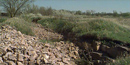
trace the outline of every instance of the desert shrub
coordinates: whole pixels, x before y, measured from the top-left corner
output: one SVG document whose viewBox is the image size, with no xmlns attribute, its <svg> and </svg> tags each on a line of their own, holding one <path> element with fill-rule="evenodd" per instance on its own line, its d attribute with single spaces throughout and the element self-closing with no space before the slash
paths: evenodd
<svg viewBox="0 0 130 65">
<path fill-rule="evenodd" d="M 42 17 L 42 15 L 38 13 L 39 14 L 28 13 L 30 14 L 23 14 L 19 16 L 21 18 L 28 22 L 33 22 L 31 21 L 35 22 L 32 20 L 40 20 Z"/>
<path fill-rule="evenodd" d="M 82 14 L 82 11 L 79 10 L 78 12 L 77 10 L 75 14 L 80 15 Z"/>
<path fill-rule="evenodd" d="M 130 13 L 121 13 L 120 15 L 124 17 L 130 17 Z"/>
<path fill-rule="evenodd" d="M 35 14 L 29 13 L 31 14 L 24 14 L 20 15 L 20 18 L 22 18 L 26 21 L 31 22 L 33 20 L 31 18 L 35 17 Z"/>
<path fill-rule="evenodd" d="M 31 18 L 32 22 L 37 23 L 38 20 L 41 20 L 41 17 L 33 17 Z"/>
<path fill-rule="evenodd" d="M 44 27 L 50 28 L 57 32 L 62 33 L 66 33 L 71 32 L 71 31 L 74 26 L 73 24 L 64 20 L 60 19 L 54 19 L 48 18 L 50 19 L 46 19 L 38 21 L 38 23 L 42 24 Z"/>
<path fill-rule="evenodd" d="M 23 34 L 30 35 L 34 35 L 34 34 L 31 29 L 31 23 L 24 21 L 26 20 L 21 19 L 14 17 L 16 18 L 12 18 L 7 20 L 0 25 L 1 26 L 5 24 L 9 25 L 13 27 L 17 30 L 22 32 Z"/>
</svg>

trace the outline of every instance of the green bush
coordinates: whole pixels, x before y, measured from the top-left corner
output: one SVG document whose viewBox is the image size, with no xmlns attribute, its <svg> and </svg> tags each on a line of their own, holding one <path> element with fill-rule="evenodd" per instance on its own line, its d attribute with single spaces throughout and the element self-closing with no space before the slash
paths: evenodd
<svg viewBox="0 0 130 65">
<path fill-rule="evenodd" d="M 7 20 L 6 18 L 0 18 L 0 23 L 1 23 Z"/>
<path fill-rule="evenodd" d="M 16 30 L 20 31 L 24 34 L 29 35 L 34 35 L 34 34 L 31 29 L 31 23 L 25 21 L 25 20 L 17 18 L 13 18 L 9 19 L 4 22 L 0 25 L 1 26 L 5 24 L 12 26 L 12 27 L 16 28 Z"/>
<path fill-rule="evenodd" d="M 88 22 L 82 23 L 79 22 L 75 28 L 73 28 L 73 32 L 77 34 L 79 36 L 86 36 L 84 35 L 88 36 L 86 35 L 96 36 L 96 37 L 101 39 L 106 38 L 114 40 L 117 40 L 125 42 L 130 42 L 130 37 L 129 39 L 130 35 L 130 30 L 115 23 L 110 21 L 100 20 L 101 19 L 97 20 L 93 20 Z"/>
<path fill-rule="evenodd" d="M 38 21 L 38 23 L 42 24 L 44 27 L 49 28 L 50 28 L 55 31 L 61 33 L 66 33 L 71 32 L 71 31 L 74 26 L 73 24 L 64 20 L 60 19 L 54 19 L 48 18 L 50 19 L 46 19 Z"/>
<path fill-rule="evenodd" d="M 113 40 L 118 40 L 125 43 L 130 43 L 130 37 L 129 39 L 130 35 L 130 30 L 126 28 L 119 25 L 118 24 L 111 21 L 107 21 L 98 19 L 84 22 L 77 22 L 77 23 L 66 21 L 68 20 L 58 19 L 43 19 L 45 20 L 41 20 L 37 22 L 43 25 L 43 26 L 51 29 L 62 34 L 72 34 L 76 35 L 74 37 L 90 36 L 90 35 L 95 37 L 99 39 L 100 40 L 104 38 L 107 38 Z"/>
</svg>

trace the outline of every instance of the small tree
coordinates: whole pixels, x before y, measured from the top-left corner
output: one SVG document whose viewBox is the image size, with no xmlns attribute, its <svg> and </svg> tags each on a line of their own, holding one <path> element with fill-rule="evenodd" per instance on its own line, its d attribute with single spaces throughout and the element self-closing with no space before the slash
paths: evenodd
<svg viewBox="0 0 130 65">
<path fill-rule="evenodd" d="M 34 5 L 27 5 L 23 10 L 24 13 L 31 13 L 35 14 L 39 13 L 39 7 L 38 6 L 33 4 Z"/>
<path fill-rule="evenodd" d="M 35 0 L 0 0 L 0 6 L 2 6 L 6 12 L 11 16 L 9 17 L 14 17 L 20 10 L 21 9 L 28 4 L 34 1 Z"/>
<path fill-rule="evenodd" d="M 45 15 L 46 14 L 46 10 L 45 7 L 40 7 L 39 12 L 40 14 Z"/>
<path fill-rule="evenodd" d="M 91 15 L 91 11 L 89 10 L 87 10 L 86 13 L 86 15 Z"/>
<path fill-rule="evenodd" d="M 49 9 L 48 7 L 46 11 L 47 15 L 52 15 L 53 14 L 53 10 L 50 6 Z"/>
<path fill-rule="evenodd" d="M 82 13 L 80 10 L 78 12 L 77 10 L 75 14 L 81 15 Z"/>
<path fill-rule="evenodd" d="M 113 16 L 116 17 L 118 16 L 118 12 L 114 10 L 113 12 Z"/>
</svg>

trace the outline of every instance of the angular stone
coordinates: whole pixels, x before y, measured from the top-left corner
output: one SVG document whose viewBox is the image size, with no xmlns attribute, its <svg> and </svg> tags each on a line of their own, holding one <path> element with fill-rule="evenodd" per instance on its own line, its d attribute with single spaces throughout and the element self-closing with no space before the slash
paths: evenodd
<svg viewBox="0 0 130 65">
<path fill-rule="evenodd" d="M 38 65 L 42 64 L 40 63 L 41 61 L 41 57 L 40 55 L 37 59 L 37 61 L 36 61 Z"/>
<path fill-rule="evenodd" d="M 50 44 L 47 43 L 43 46 L 47 47 L 50 47 Z"/>
<path fill-rule="evenodd" d="M 19 62 L 17 62 L 17 65 L 25 65 L 23 63 Z"/>
<path fill-rule="evenodd" d="M 29 65 L 35 65 L 35 62 L 29 61 Z"/>
<path fill-rule="evenodd" d="M 74 55 L 78 56 L 79 55 L 78 51 L 74 51 Z"/>
<path fill-rule="evenodd" d="M 6 51 L 4 49 L 0 48 L 0 57 L 6 53 Z"/>
<path fill-rule="evenodd" d="M 17 64 L 12 61 L 5 61 L 10 65 L 15 65 Z"/>
<path fill-rule="evenodd" d="M 3 63 L 2 57 L 0 57 L 0 63 Z"/>
<path fill-rule="evenodd" d="M 13 51 L 10 46 L 9 48 L 8 46 L 7 51 L 8 52 L 13 52 Z"/>
<path fill-rule="evenodd" d="M 49 55 L 45 54 L 43 54 L 43 56 L 45 59 L 49 59 Z"/>
<path fill-rule="evenodd" d="M 35 60 L 38 56 L 36 52 L 37 51 L 32 51 L 32 55 L 30 57 L 30 61 L 33 61 L 31 62 L 35 61 Z"/>
<path fill-rule="evenodd" d="M 60 47 L 56 47 L 57 50 L 61 50 L 61 48 Z"/>
<path fill-rule="evenodd" d="M 16 32 L 20 35 L 22 35 L 22 33 L 20 31 Z"/>
<path fill-rule="evenodd" d="M 34 51 L 30 51 L 29 49 L 28 54 L 29 55 L 35 55 L 37 53 Z"/>
<path fill-rule="evenodd" d="M 33 47 L 31 46 L 29 46 L 28 49 L 30 51 L 34 51 Z"/>
<path fill-rule="evenodd" d="M 22 61 L 23 63 L 24 59 L 23 60 L 24 56 L 23 54 L 22 54 L 18 54 L 18 61 Z"/>
<path fill-rule="evenodd" d="M 29 61 L 23 61 L 25 62 L 22 64 L 27 65 L 29 64 Z"/>
<path fill-rule="evenodd" d="M 4 60 L 7 60 L 9 57 L 9 55 L 14 55 L 10 52 L 7 52 L 3 57 Z"/>
<path fill-rule="evenodd" d="M 74 44 L 72 43 L 70 43 L 70 46 L 74 47 Z"/>
<path fill-rule="evenodd" d="M 64 63 L 69 64 L 70 59 L 66 58 L 62 58 L 62 60 Z"/>
<path fill-rule="evenodd" d="M 16 61 L 17 59 L 15 55 L 8 55 L 8 59 Z"/>
<path fill-rule="evenodd" d="M 34 62 L 36 58 L 37 57 L 31 56 L 29 57 L 31 58 L 29 58 L 31 62 Z"/>
<path fill-rule="evenodd" d="M 69 55 L 71 58 L 76 60 L 77 59 L 76 54 L 75 56 L 73 52 L 72 52 L 70 53 L 69 54 Z"/>
<path fill-rule="evenodd" d="M 2 62 L 4 63 L 0 63 L 0 65 L 8 65 L 8 63 Z"/>
<path fill-rule="evenodd" d="M 48 63 L 48 60 L 44 58 L 43 59 L 44 63 Z"/>
<path fill-rule="evenodd" d="M 98 51 L 100 47 L 101 43 L 102 42 L 95 41 L 92 45 L 93 49 L 96 51 Z"/>
<path fill-rule="evenodd" d="M 57 62 L 57 65 L 64 65 L 64 63 L 62 62 Z"/>
</svg>

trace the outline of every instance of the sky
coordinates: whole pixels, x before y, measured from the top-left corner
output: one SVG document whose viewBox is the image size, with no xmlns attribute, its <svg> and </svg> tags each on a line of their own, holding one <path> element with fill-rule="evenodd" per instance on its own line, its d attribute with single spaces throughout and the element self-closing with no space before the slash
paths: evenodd
<svg viewBox="0 0 130 65">
<path fill-rule="evenodd" d="M 84 12 L 87 10 L 95 10 L 97 12 L 109 12 L 107 13 L 112 12 L 114 11 L 112 10 L 116 10 L 118 12 L 130 12 L 130 0 L 36 0 L 34 3 L 35 5 L 47 7 L 52 7 L 54 9 L 58 10 L 63 9 L 67 10 L 74 11 L 80 10 Z"/>
</svg>

